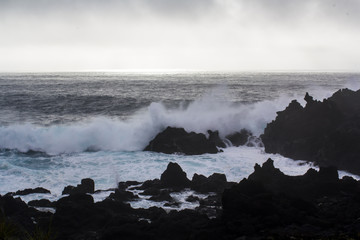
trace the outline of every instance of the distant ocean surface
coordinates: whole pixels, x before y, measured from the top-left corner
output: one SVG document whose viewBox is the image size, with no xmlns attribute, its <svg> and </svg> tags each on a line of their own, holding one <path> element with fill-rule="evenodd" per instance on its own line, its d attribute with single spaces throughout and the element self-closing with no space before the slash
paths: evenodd
<svg viewBox="0 0 360 240">
<path fill-rule="evenodd" d="M 273 158 L 276 166 L 286 173 L 293 175 L 302 174 L 312 165 L 299 161 L 294 161 L 278 155 L 265 154 L 262 147 L 232 147 L 224 149 L 224 153 L 195 156 L 169 155 L 142 151 L 149 141 L 167 126 L 182 127 L 189 131 L 206 133 L 207 130 L 219 130 L 221 137 L 245 127 L 258 136 L 262 133 L 267 123 L 275 119 L 277 111 L 283 110 L 293 98 L 304 104 L 303 98 L 306 92 L 319 100 L 331 96 L 333 92 L 341 88 L 359 89 L 360 85 L 360 73 L 232 73 L 186 72 L 158 73 L 119 73 L 97 72 L 95 73 L 0 73 L 0 194 L 27 188 L 41 186 L 52 191 L 51 199 L 57 199 L 66 185 L 77 185 L 82 178 L 89 177 L 95 179 L 96 189 L 114 188 L 119 181 L 134 180 L 141 181 L 159 177 L 170 161 L 178 162 L 191 178 L 194 173 L 209 175 L 215 172 L 225 173 L 229 181 L 239 181 L 251 173 L 255 163 L 262 163 L 269 157 Z"/>
</svg>

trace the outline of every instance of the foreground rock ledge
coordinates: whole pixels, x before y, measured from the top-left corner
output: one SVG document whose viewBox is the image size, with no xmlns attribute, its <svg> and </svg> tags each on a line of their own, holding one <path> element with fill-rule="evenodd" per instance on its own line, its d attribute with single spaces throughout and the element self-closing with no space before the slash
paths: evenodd
<svg viewBox="0 0 360 240">
<path fill-rule="evenodd" d="M 332 167 L 322 168 L 318 171 L 311 169 L 301 176 L 287 176 L 278 169 L 274 168 L 273 162 L 270 158 L 262 166 L 256 165 L 252 174 L 238 183 L 227 183 L 225 175 L 215 174 L 209 177 L 195 174 L 191 182 L 179 165 L 171 162 L 160 179 L 143 182 L 141 188 L 151 194 L 158 194 L 169 197 L 168 193 L 186 188 L 200 189 L 204 192 L 218 190 L 216 194 L 217 198 L 213 198 L 205 203 L 214 206 L 222 206 L 223 210 L 213 218 L 209 218 L 203 207 L 192 210 L 172 211 L 168 213 L 162 209 L 154 207 L 147 209 L 134 209 L 126 202 L 129 196 L 124 198 L 128 188 L 139 183 L 130 181 L 120 183 L 116 193 L 101 202 L 94 203 L 92 196 L 82 192 L 74 192 L 49 205 L 56 206 L 56 213 L 44 213 L 30 207 L 18 198 L 10 196 L 0 196 L 1 226 L 9 226 L 17 230 L 9 233 L 8 237 L 12 239 L 29 239 L 28 235 L 38 236 L 40 231 L 58 239 L 171 239 L 270 239 L 356 239 L 360 230 L 360 182 L 350 177 L 339 179 L 336 168 Z M 196 202 L 196 196 L 188 199 Z M 164 201 L 172 201 L 166 197 Z M 173 177 L 181 179 L 176 181 Z"/>
<path fill-rule="evenodd" d="M 354 91 L 347 89 L 343 89 L 336 92 L 329 98 L 322 101 L 315 101 L 307 92 L 305 98 L 307 106 L 303 107 L 294 99 L 285 110 L 278 112 L 275 120 L 268 124 L 261 138 L 265 146 L 266 153 L 278 153 L 289 158 L 312 161 L 321 166 L 335 166 L 339 169 L 348 171 L 360 175 L 360 90 Z"/>
</svg>

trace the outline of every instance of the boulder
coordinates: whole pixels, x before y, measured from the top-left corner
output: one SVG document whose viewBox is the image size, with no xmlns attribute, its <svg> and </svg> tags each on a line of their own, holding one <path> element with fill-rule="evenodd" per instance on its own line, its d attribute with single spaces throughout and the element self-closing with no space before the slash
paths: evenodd
<svg viewBox="0 0 360 240">
<path fill-rule="evenodd" d="M 187 132 L 182 128 L 177 128 L 167 127 L 164 131 L 160 133 L 154 138 L 144 150 L 149 151 L 160 152 L 170 154 L 177 153 L 181 153 L 187 155 L 198 155 L 206 153 L 218 153 L 219 151 L 216 146 L 215 142 L 207 139 L 205 135 L 201 133 Z"/>
<path fill-rule="evenodd" d="M 223 174 L 215 173 L 208 177 L 202 176 L 204 175 L 199 175 L 195 173 L 193 176 L 191 183 L 191 189 L 192 189 L 198 192 L 205 193 L 214 192 L 218 193 L 222 193 L 225 188 L 229 186 L 229 183 L 228 183 L 225 175 Z"/>
<path fill-rule="evenodd" d="M 46 189 L 41 187 L 39 187 L 32 189 L 30 188 L 22 190 L 17 191 L 14 193 L 9 193 L 12 195 L 18 195 L 22 196 L 30 194 L 51 194 L 51 192 L 50 191 Z"/>
<path fill-rule="evenodd" d="M 190 181 L 187 177 L 187 175 L 177 163 L 170 162 L 167 167 L 165 171 L 161 174 L 160 182 L 163 187 L 172 188 L 185 188 L 190 186 Z"/>
<path fill-rule="evenodd" d="M 209 138 L 208 136 L 209 141 L 215 144 L 215 146 L 222 148 L 225 148 L 226 146 L 223 140 L 220 138 L 219 133 L 218 131 L 214 131 L 208 130 Z"/>
<path fill-rule="evenodd" d="M 118 201 L 123 202 L 127 201 L 131 201 L 139 198 L 139 197 L 131 192 L 121 189 L 115 189 L 115 192 L 110 194 L 108 198 Z"/>
<path fill-rule="evenodd" d="M 238 147 L 238 146 L 242 146 L 248 143 L 248 139 L 252 136 L 253 136 L 251 132 L 246 129 L 242 129 L 238 132 L 237 132 L 227 135 L 226 138 L 227 139 L 233 144 L 231 145 Z"/>
<path fill-rule="evenodd" d="M 93 180 L 89 178 L 86 178 L 81 180 L 81 184 L 78 184 L 76 187 L 72 186 L 66 186 L 63 191 L 62 194 L 73 194 L 94 193 L 95 188 L 95 184 Z"/>
</svg>

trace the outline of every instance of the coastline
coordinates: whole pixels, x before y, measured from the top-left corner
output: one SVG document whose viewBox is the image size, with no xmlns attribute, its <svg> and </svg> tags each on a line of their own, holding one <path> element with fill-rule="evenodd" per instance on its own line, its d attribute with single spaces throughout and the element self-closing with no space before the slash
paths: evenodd
<svg viewBox="0 0 360 240">
<path fill-rule="evenodd" d="M 0 205 L 4 216 L 1 222 L 10 224 L 19 230 L 15 239 L 22 239 L 25 232 L 34 234 L 35 228 L 45 232 L 50 231 L 51 238 L 62 239 L 131 239 L 235 239 L 240 236 L 246 239 L 256 239 L 270 237 L 281 239 L 325 238 L 356 237 L 360 226 L 357 219 L 360 214 L 360 181 L 346 176 L 339 180 L 336 168 L 322 168 L 318 171 L 311 169 L 301 176 L 287 176 L 273 166 L 273 161 L 270 159 L 261 165 L 256 164 L 253 173 L 238 183 L 227 181 L 225 175 L 216 173 L 208 177 L 195 174 L 190 181 L 179 165 L 171 162 L 160 178 L 146 181 L 141 183 L 132 181 L 120 182 L 114 193 L 102 201 L 96 203 L 90 193 L 94 193 L 95 187 L 91 179 L 83 179 L 80 185 L 65 188 L 63 197 L 55 202 L 40 200 L 26 203 L 10 195 L 0 196 Z M 170 206 L 176 206 L 180 204 L 170 195 L 176 193 L 190 190 L 194 192 L 185 201 L 198 202 L 199 206 L 194 209 L 167 210 L 157 207 L 133 209 L 129 202 L 139 199 L 139 195 L 145 195 L 155 202 L 165 202 Z M 51 208 L 55 211 L 39 211 L 29 205 L 45 210 Z M 139 190 L 137 195 L 128 190 Z M 206 197 L 200 199 L 197 194 L 201 194 Z"/>
</svg>

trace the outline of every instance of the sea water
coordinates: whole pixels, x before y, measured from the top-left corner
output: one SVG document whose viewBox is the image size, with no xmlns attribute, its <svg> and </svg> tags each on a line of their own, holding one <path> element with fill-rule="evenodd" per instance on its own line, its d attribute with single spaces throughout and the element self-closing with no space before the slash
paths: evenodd
<svg viewBox="0 0 360 240">
<path fill-rule="evenodd" d="M 360 74 L 356 73 L 237 73 L 207 72 L 133 73 L 86 72 L 82 73 L 0 73 L 0 194 L 28 188 L 45 187 L 53 193 L 45 198 L 55 200 L 61 196 L 61 192 L 65 186 L 79 184 L 81 179 L 89 177 L 95 180 L 96 189 L 107 189 L 116 187 L 118 182 L 130 180 L 142 181 L 150 179 L 159 178 L 169 162 L 178 162 L 190 178 L 196 173 L 208 176 L 214 173 L 225 173 L 229 181 L 239 181 L 253 172 L 253 168 L 256 163 L 261 164 L 270 157 L 274 160 L 274 165 L 289 175 L 297 175 L 305 173 L 312 165 L 303 161 L 296 161 L 277 155 L 265 153 L 263 147 L 231 147 L 223 149 L 223 153 L 192 156 L 146 152 L 142 151 L 152 138 L 168 126 L 185 128 L 185 130 L 205 133 L 209 130 L 218 130 L 221 136 L 246 128 L 258 136 L 264 131 L 265 125 L 275 119 L 277 111 L 283 110 L 291 100 L 296 99 L 304 105 L 304 96 L 306 92 L 319 100 L 330 96 L 337 90 L 345 87 L 356 90 L 360 87 Z M 27 200 L 45 197 L 34 194 L 23 198 Z M 341 176 L 347 173 L 340 172 Z"/>
</svg>

